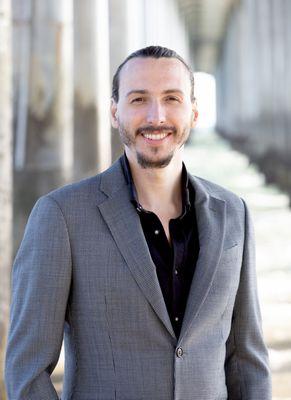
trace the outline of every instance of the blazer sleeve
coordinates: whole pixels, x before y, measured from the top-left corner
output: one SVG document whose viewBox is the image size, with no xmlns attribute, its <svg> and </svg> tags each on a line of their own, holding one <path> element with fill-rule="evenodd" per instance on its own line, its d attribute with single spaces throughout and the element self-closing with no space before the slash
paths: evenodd
<svg viewBox="0 0 291 400">
<path fill-rule="evenodd" d="M 22 242 L 14 262 L 12 274 L 12 294 L 9 335 L 6 355 L 5 380 L 8 398 L 12 400 L 48 400 L 59 399 L 52 384 L 50 376 L 56 365 L 59 357 L 62 342 L 67 300 L 69 295 L 71 276 L 71 255 L 68 231 L 64 217 L 57 203 L 49 195 L 39 199 L 32 211 L 27 224 Z"/>
<path fill-rule="evenodd" d="M 268 355 L 266 347 L 264 343 L 261 324 L 261 315 L 257 292 L 257 288 L 255 264 L 255 248 L 254 231 L 249 212 L 245 203 L 243 202 L 245 209 L 245 233 L 243 257 L 241 269 L 240 281 L 236 297 L 232 319 L 231 331 L 226 346 L 226 359 L 225 366 L 228 395 L 228 400 L 271 400 L 271 380 L 268 362 Z"/>
</svg>

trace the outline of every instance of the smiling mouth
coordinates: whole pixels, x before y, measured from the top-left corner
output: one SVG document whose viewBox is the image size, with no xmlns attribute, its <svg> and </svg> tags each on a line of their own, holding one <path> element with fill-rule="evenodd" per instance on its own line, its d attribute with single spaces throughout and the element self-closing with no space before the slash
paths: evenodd
<svg viewBox="0 0 291 400">
<path fill-rule="evenodd" d="M 171 132 L 167 132 L 165 133 L 155 133 L 157 134 L 151 133 L 142 133 L 142 136 L 146 138 L 146 139 L 153 140 L 161 140 L 168 136 L 170 133 Z"/>
</svg>

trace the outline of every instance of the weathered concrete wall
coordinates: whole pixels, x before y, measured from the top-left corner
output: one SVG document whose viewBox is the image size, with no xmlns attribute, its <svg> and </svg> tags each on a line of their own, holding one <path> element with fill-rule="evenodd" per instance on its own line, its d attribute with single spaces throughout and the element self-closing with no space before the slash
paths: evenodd
<svg viewBox="0 0 291 400">
<path fill-rule="evenodd" d="M 73 126 L 72 122 L 73 100 L 72 49 L 72 1 L 65 0 L 46 2 L 32 2 L 28 0 L 15 0 L 13 4 L 14 32 L 14 64 L 19 66 L 14 73 L 15 125 L 14 217 L 15 216 L 14 242 L 17 249 L 27 217 L 35 200 L 41 195 L 56 187 L 69 181 L 72 177 L 73 151 Z"/>
<path fill-rule="evenodd" d="M 74 107 L 74 175 L 76 179 L 82 177 L 86 174 L 90 174 L 102 171 L 111 164 L 110 119 L 109 121 L 110 89 L 109 48 L 109 12 L 107 0 L 89 0 L 82 2 L 75 0 L 74 5 Z"/>
<path fill-rule="evenodd" d="M 256 163 L 265 174 L 267 181 L 275 183 L 291 195 L 291 119 L 290 115 L 291 101 L 290 79 L 291 47 L 291 29 L 290 25 L 291 11 L 291 3 L 285 0 L 242 0 L 233 13 L 229 23 L 217 72 L 218 114 L 218 129 L 220 133 L 231 141 L 235 147 L 244 152 Z"/>
<path fill-rule="evenodd" d="M 3 368 L 5 351 L 5 347 L 8 325 L 8 315 L 10 296 L 10 277 L 12 250 L 12 70 L 11 49 L 12 45 L 11 40 L 11 7 L 10 0 L 0 0 L 0 99 L 0 400 L 5 400 L 5 392 L 3 378 Z"/>
</svg>

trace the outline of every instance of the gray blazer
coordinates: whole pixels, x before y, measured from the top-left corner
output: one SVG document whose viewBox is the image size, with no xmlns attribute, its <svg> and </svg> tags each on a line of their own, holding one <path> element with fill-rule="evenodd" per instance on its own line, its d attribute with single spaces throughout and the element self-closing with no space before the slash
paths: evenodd
<svg viewBox="0 0 291 400">
<path fill-rule="evenodd" d="M 271 394 L 267 352 L 263 342 L 255 272 L 254 239 L 249 214 L 243 201 L 232 193 L 208 181 L 195 177 L 190 178 L 196 192 L 196 208 L 200 245 L 200 252 L 187 304 L 180 337 L 176 338 L 165 305 L 154 265 L 150 255 L 137 213 L 131 202 L 119 159 L 104 173 L 57 190 L 39 199 L 32 211 L 13 269 L 11 319 L 6 361 L 6 382 L 9 400 L 52 400 L 58 398 L 49 376 L 57 363 L 64 334 L 65 348 L 65 368 L 62 400 L 83 400 L 271 400 Z"/>
</svg>

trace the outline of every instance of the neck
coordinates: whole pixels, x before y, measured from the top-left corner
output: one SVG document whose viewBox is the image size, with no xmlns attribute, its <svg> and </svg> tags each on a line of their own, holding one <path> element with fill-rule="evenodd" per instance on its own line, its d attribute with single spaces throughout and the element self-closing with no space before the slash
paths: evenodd
<svg viewBox="0 0 291 400">
<path fill-rule="evenodd" d="M 163 168 L 144 168 L 139 165 L 134 155 L 127 150 L 126 153 L 130 166 L 133 179 L 137 193 L 138 199 L 143 208 L 158 214 L 169 215 L 172 217 L 180 215 L 182 208 L 181 183 L 182 171 L 182 159 L 181 154 L 176 154 L 168 165 Z"/>
</svg>

